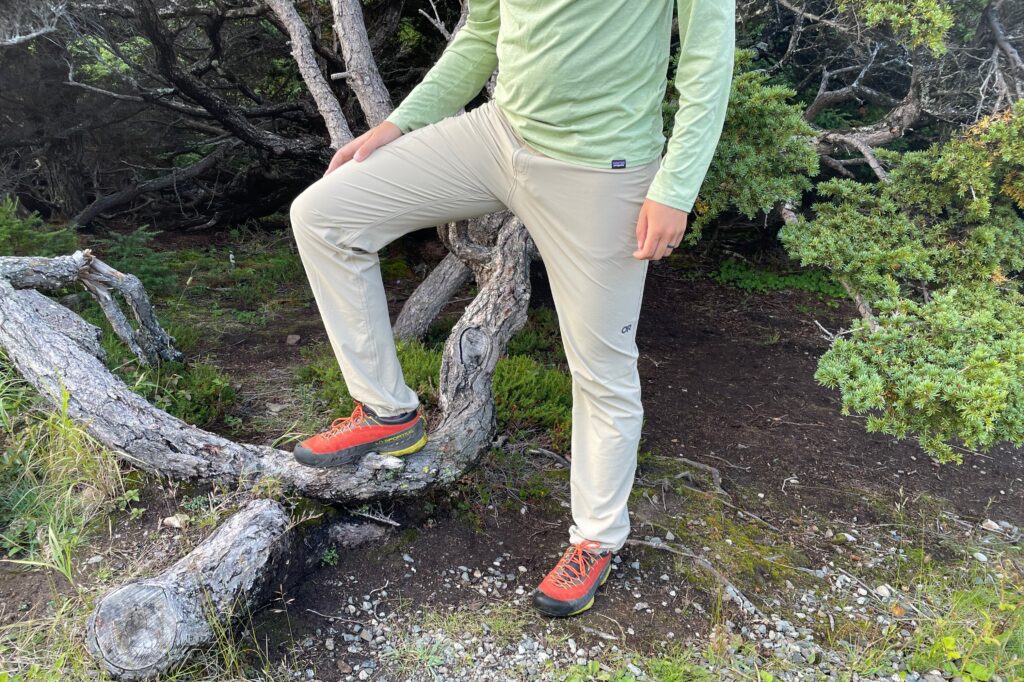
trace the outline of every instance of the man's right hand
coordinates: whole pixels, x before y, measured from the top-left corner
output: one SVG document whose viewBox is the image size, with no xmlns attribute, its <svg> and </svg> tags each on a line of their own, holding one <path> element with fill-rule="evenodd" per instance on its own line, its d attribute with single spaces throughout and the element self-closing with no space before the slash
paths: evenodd
<svg viewBox="0 0 1024 682">
<path fill-rule="evenodd" d="M 343 164 L 353 159 L 358 162 L 364 160 L 373 150 L 398 138 L 403 134 L 398 126 L 388 121 L 384 121 L 344 145 L 336 151 L 324 175 L 327 175 Z"/>
</svg>

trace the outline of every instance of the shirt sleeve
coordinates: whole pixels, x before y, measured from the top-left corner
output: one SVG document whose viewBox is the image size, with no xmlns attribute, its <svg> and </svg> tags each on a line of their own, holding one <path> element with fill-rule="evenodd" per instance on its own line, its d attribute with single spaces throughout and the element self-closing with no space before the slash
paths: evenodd
<svg viewBox="0 0 1024 682">
<path fill-rule="evenodd" d="M 386 119 L 396 125 L 405 133 L 438 121 L 457 112 L 479 93 L 497 66 L 496 46 L 499 26 L 499 0 L 470 0 L 467 20 L 423 79 L 392 112 Z"/>
<path fill-rule="evenodd" d="M 673 130 L 660 167 L 646 194 L 649 199 L 690 212 L 709 167 L 723 127 L 731 86 L 735 47 L 735 0 L 677 0 L 680 52 L 674 83 L 679 96 L 679 107 L 674 117 Z"/>
</svg>

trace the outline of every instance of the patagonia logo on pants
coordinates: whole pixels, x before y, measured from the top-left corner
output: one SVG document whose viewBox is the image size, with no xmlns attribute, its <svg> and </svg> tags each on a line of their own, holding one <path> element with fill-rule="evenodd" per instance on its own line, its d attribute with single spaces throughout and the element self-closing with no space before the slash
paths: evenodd
<svg viewBox="0 0 1024 682">
<path fill-rule="evenodd" d="M 612 169 L 622 168 L 626 168 L 626 159 L 618 159 L 616 160 L 612 160 L 611 165 Z"/>
</svg>

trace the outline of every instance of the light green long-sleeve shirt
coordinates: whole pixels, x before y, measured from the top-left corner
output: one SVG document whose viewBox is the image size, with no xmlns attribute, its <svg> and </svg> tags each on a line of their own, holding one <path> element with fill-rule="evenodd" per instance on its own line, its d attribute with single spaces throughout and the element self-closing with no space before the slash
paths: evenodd
<svg viewBox="0 0 1024 682">
<path fill-rule="evenodd" d="M 602 168 L 632 167 L 650 162 L 666 153 L 647 194 L 649 199 L 690 212 L 709 167 L 722 130 L 730 90 L 735 46 L 735 0 L 469 0 L 468 20 L 424 78 L 387 118 L 405 133 L 452 115 L 478 94 L 496 67 L 500 67 L 493 99 L 519 134 L 533 148 L 556 159 Z M 677 6 L 681 50 L 674 83 L 679 96 L 679 105 L 666 151 L 661 108 L 667 85 L 673 3 Z"/>
</svg>

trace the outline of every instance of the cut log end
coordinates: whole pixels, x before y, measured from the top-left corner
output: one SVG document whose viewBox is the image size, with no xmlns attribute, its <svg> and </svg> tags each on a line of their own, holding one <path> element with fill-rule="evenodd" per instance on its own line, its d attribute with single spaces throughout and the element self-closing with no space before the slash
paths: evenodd
<svg viewBox="0 0 1024 682">
<path fill-rule="evenodd" d="M 182 608 L 165 587 L 150 584 L 136 583 L 126 585 L 108 594 L 90 618 L 87 643 L 92 654 L 106 665 L 111 673 L 122 679 L 141 679 L 167 667 L 169 653 L 178 651 L 178 625 L 182 620 Z"/>
</svg>

